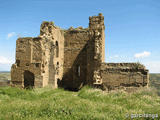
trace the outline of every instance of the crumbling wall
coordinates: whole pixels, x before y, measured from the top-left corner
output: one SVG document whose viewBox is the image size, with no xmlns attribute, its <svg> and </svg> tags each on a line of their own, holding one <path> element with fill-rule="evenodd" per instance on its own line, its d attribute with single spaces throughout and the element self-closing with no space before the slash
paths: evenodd
<svg viewBox="0 0 160 120">
<path fill-rule="evenodd" d="M 101 65 L 101 63 L 105 61 L 105 56 L 104 47 L 105 39 L 104 32 L 105 28 L 104 23 L 104 17 L 101 13 L 97 16 L 95 16 L 89 17 L 89 26 L 90 40 L 87 49 L 87 79 L 87 83 L 92 85 L 95 84 L 100 84 L 102 83 L 102 79 L 101 78 L 99 69 Z"/>
<path fill-rule="evenodd" d="M 43 58 L 44 58 L 42 62 L 43 62 L 43 71 L 44 79 L 43 81 L 45 86 L 48 85 L 50 85 L 52 87 L 57 88 L 57 84 L 58 80 L 61 80 L 63 75 L 63 70 L 64 52 L 64 36 L 63 32 L 60 28 L 55 26 L 53 23 L 54 22 L 43 22 L 41 25 L 40 32 L 40 36 L 45 40 L 41 41 L 43 42 L 43 47 L 44 51 Z"/>
<path fill-rule="evenodd" d="M 63 31 L 65 32 L 64 35 L 64 70 L 63 79 L 60 84 L 64 87 L 66 88 L 73 89 L 77 89 L 83 86 L 84 83 L 86 79 L 87 73 L 86 75 L 87 67 L 87 54 L 86 52 L 87 48 L 86 46 L 89 39 L 89 34 L 88 29 L 84 29 L 80 27 L 75 29 L 71 28 L 70 29 Z"/>
<path fill-rule="evenodd" d="M 148 85 L 149 75 L 148 70 L 142 65 L 138 63 L 103 63 L 101 66 L 100 73 L 102 78 L 103 84 L 105 87 L 109 89 L 109 90 L 118 88 L 123 87 L 143 87 Z"/>
<path fill-rule="evenodd" d="M 24 87 L 24 73 L 25 71 L 29 71 L 33 73 L 35 77 L 35 83 L 34 81 L 35 86 L 40 87 L 42 86 L 41 66 L 40 61 L 41 63 L 42 57 L 42 51 L 41 46 L 42 46 L 41 42 L 41 38 L 35 38 L 27 37 L 25 38 L 19 38 L 16 42 L 16 63 L 12 65 L 11 74 L 11 78 L 12 84 L 16 84 L 16 85 Z"/>
<path fill-rule="evenodd" d="M 29 73 L 33 76 L 34 82 L 34 87 L 43 87 L 49 85 L 55 88 L 57 87 L 57 79 L 62 79 L 63 71 L 64 46 L 64 37 L 63 33 L 58 27 L 54 26 L 52 22 L 43 22 L 41 25 L 40 31 L 40 35 L 37 37 L 33 38 L 29 37 L 23 38 L 19 38 L 16 43 L 16 63 L 12 65 L 11 72 L 11 78 L 12 84 L 15 84 L 19 86 L 25 87 L 25 79 L 30 75 L 25 75 L 25 73 Z M 59 66 L 61 66 L 59 69 L 57 66 L 57 62 Z M 58 71 L 60 72 L 58 74 L 57 70 Z M 57 53 L 57 58 L 56 56 Z M 29 79 L 32 77 L 28 78 Z"/>
</svg>

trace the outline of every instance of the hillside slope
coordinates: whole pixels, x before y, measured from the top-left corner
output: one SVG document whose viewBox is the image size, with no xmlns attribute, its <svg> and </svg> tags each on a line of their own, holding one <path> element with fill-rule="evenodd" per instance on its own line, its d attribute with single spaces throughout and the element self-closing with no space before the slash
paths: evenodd
<svg viewBox="0 0 160 120">
<path fill-rule="evenodd" d="M 10 72 L 0 72 L 0 80 L 11 80 Z"/>
<path fill-rule="evenodd" d="M 150 83 L 149 83 L 151 87 L 154 87 L 158 89 L 159 91 L 160 89 L 160 74 L 152 74 L 154 73 L 150 74 Z"/>
</svg>

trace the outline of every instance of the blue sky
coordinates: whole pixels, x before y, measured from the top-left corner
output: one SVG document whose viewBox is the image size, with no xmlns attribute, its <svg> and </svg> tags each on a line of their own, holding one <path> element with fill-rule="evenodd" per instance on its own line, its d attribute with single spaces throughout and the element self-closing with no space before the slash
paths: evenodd
<svg viewBox="0 0 160 120">
<path fill-rule="evenodd" d="M 18 36 L 23 37 L 29 36 L 33 37 L 39 35 L 40 24 L 44 21 L 53 21 L 56 25 L 66 29 L 70 27 L 70 26 L 77 27 L 79 26 L 88 27 L 88 21 L 89 16 L 98 15 L 98 13 L 103 13 L 105 20 L 105 24 L 106 28 L 105 33 L 106 38 L 105 43 L 106 47 L 105 50 L 106 58 L 106 62 L 139 62 L 143 64 L 153 73 L 160 73 L 160 9 L 160 0 L 78 0 L 80 1 L 74 0 L 22 0 L 1 0 L 0 9 L 0 71 L 5 70 L 10 70 L 10 66 L 15 60 L 15 56 L 16 40 Z"/>
</svg>

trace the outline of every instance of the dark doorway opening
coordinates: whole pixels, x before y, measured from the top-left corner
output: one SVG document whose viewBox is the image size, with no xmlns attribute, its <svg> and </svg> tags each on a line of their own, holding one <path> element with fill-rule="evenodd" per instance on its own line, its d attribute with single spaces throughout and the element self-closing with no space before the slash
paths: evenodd
<svg viewBox="0 0 160 120">
<path fill-rule="evenodd" d="M 58 41 L 56 41 L 56 57 L 59 57 L 59 48 Z"/>
<path fill-rule="evenodd" d="M 24 74 L 24 88 L 28 88 L 27 89 L 35 87 L 34 86 L 34 80 L 35 78 L 33 73 L 29 71 L 25 71 Z"/>
</svg>

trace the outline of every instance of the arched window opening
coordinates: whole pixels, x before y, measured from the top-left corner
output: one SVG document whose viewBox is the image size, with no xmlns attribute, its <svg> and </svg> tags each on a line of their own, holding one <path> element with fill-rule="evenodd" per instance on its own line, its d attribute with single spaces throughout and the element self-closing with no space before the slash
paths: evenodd
<svg viewBox="0 0 160 120">
<path fill-rule="evenodd" d="M 56 41 L 56 57 L 59 57 L 59 48 L 58 41 Z"/>
</svg>

